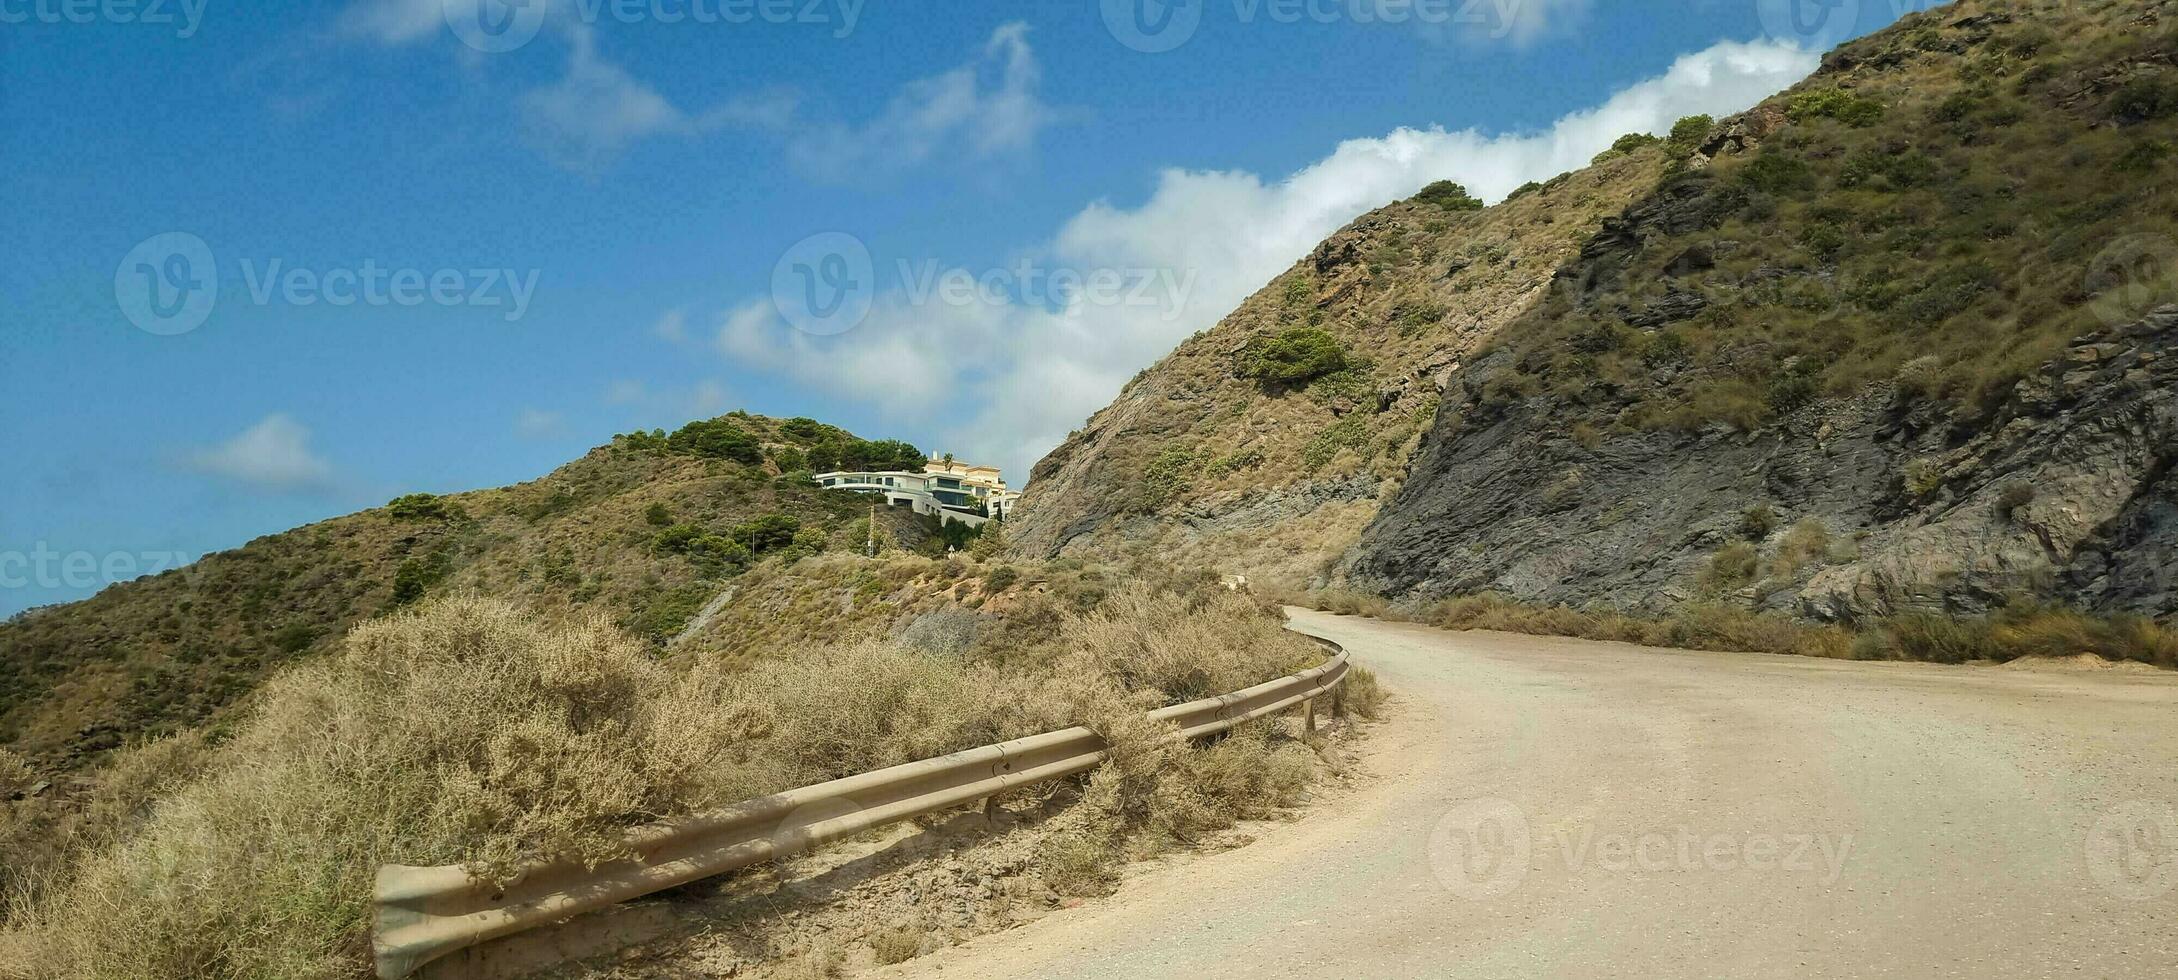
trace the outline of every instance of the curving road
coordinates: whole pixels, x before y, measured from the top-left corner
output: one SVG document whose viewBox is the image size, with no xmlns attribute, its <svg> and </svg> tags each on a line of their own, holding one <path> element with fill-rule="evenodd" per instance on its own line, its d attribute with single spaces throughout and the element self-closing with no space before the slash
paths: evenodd
<svg viewBox="0 0 2178 980">
<path fill-rule="evenodd" d="M 1293 610 L 1295 628 L 1337 640 L 1395 689 L 1401 703 L 1362 745 L 1365 786 L 1238 850 L 1172 862 L 1132 876 L 1115 897 L 884 970 L 886 976 L 1113 978 L 1301 975 L 1375 977 L 2177 977 L 2178 963 L 2178 676 L 2161 673 L 1850 663 L 1775 656 L 1703 654 L 1568 640 L 1437 630 Z"/>
</svg>

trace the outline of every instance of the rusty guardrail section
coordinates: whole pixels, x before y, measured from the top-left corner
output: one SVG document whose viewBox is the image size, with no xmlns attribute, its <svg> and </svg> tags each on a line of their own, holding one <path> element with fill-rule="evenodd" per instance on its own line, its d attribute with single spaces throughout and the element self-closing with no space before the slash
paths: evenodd
<svg viewBox="0 0 2178 980">
<path fill-rule="evenodd" d="M 376 879 L 373 949 L 378 977 L 396 980 L 441 957 L 469 947 L 691 882 L 804 851 L 843 837 L 1033 784 L 1093 770 L 1107 759 L 1110 747 L 1090 728 L 1076 727 L 874 771 L 747 801 L 725 809 L 637 828 L 628 837 L 632 857 L 589 868 L 569 860 L 537 863 L 506 883 L 479 882 L 461 865 L 435 867 L 381 866 Z M 1348 673 L 1348 656 L 1331 641 L 1310 637 L 1332 649 L 1333 657 L 1321 666 L 1228 695 L 1159 709 L 1150 717 L 1175 723 L 1177 739 L 1195 739 L 1305 703 L 1309 728 L 1314 726 L 1314 698 L 1329 692 L 1340 710 L 1338 686 Z"/>
</svg>

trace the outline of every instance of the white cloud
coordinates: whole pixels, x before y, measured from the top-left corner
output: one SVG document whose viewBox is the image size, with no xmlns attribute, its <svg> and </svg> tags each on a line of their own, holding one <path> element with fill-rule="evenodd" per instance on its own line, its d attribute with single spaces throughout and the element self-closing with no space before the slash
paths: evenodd
<svg viewBox="0 0 2178 980">
<path fill-rule="evenodd" d="M 908 424 L 935 427 L 946 443 L 1019 472 L 1114 396 L 1129 377 L 1191 334 L 1208 327 L 1344 223 L 1367 210 L 1411 194 L 1433 179 L 1457 179 L 1485 198 L 1498 199 L 1522 183 L 1579 167 L 1625 132 L 1662 132 L 1686 114 L 1738 112 L 1813 71 L 1818 56 L 1776 44 L 1722 43 L 1680 59 L 1660 76 L 1632 85 L 1596 108 L 1568 115 L 1546 130 L 1505 135 L 1408 129 L 1340 144 L 1328 157 L 1278 181 L 1239 171 L 1165 171 L 1148 200 L 1133 209 L 1098 201 L 1071 218 L 1035 259 L 1051 269 L 1163 270 L 1193 278 L 1182 308 L 1075 303 L 1057 309 L 1021 304 L 915 305 L 901 289 L 879 296 L 868 320 L 842 336 L 817 338 L 791 330 L 760 300 L 723 315 L 716 343 L 733 360 L 884 407 Z"/>
<path fill-rule="evenodd" d="M 566 71 L 558 81 L 520 93 L 515 105 L 524 137 L 553 164 L 578 172 L 597 173 L 638 142 L 655 137 L 694 135 L 730 127 L 766 132 L 783 141 L 785 154 L 810 175 L 833 181 L 861 179 L 938 159 L 984 160 L 1028 150 L 1055 115 L 1038 97 L 1041 74 L 1023 22 L 998 27 L 973 59 L 946 72 L 906 83 L 874 118 L 858 124 L 802 118 L 799 94 L 771 87 L 739 94 L 701 111 L 686 110 L 598 51 L 596 27 L 569 0 L 532 0 L 544 4 L 545 35 L 563 37 L 568 47 Z M 440 0 L 359 0 L 343 10 L 339 21 L 344 34 L 388 45 L 410 45 L 446 34 L 447 14 Z M 460 0 L 462 17 L 478 0 Z"/>
<path fill-rule="evenodd" d="M 326 489 L 332 484 L 332 467 L 309 449 L 309 429 L 285 415 L 274 413 L 223 444 L 189 453 L 184 460 L 186 468 L 268 490 L 287 492 Z"/>
<path fill-rule="evenodd" d="M 648 136 L 689 129 L 688 118 L 658 93 L 596 54 L 594 37 L 588 29 L 573 32 L 566 75 L 555 84 L 525 92 L 517 102 L 525 133 L 543 155 L 570 169 L 589 170 L 612 160 L 631 142 Z"/>
<path fill-rule="evenodd" d="M 832 123 L 807 125 L 789 139 L 789 152 L 794 161 L 813 175 L 835 180 L 853 179 L 921 163 L 943 154 L 983 159 L 1029 150 L 1041 130 L 1053 121 L 1053 111 L 1038 98 L 1041 70 L 1027 38 L 1028 26 L 1017 22 L 997 28 L 974 60 L 941 74 L 905 84 L 876 118 L 859 125 Z"/>
<path fill-rule="evenodd" d="M 566 434 L 566 428 L 562 416 L 557 413 L 531 408 L 524 408 L 517 416 L 514 427 L 518 437 L 533 440 L 545 440 L 554 439 Z"/>
</svg>

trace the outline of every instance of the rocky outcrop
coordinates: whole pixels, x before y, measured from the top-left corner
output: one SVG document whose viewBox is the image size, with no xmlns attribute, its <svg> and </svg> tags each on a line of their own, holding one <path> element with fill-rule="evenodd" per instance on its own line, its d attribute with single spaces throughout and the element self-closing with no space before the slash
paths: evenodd
<svg viewBox="0 0 2178 980">
<path fill-rule="evenodd" d="M 1478 365 L 1463 382 L 1466 410 L 1446 412 L 1404 488 L 1365 536 L 1350 569 L 1357 583 L 1395 595 L 1429 596 L 1494 591 L 1533 601 L 1655 610 L 1687 599 L 1722 548 L 1752 536 L 1766 554 L 1796 527 L 1821 527 L 1829 547 L 1795 569 L 1774 565 L 1734 597 L 1818 619 L 1848 621 L 1915 610 L 1978 614 L 2021 594 L 2095 610 L 2164 616 L 2178 611 L 2178 485 L 2171 467 L 2178 445 L 2178 308 L 2165 308 L 2121 329 L 2084 338 L 2015 389 L 1987 426 L 1962 440 L 1927 405 L 1894 386 L 1879 386 L 1854 399 L 1814 406 L 1759 432 L 1650 433 L 1589 448 L 1547 422 L 1549 408 L 1528 403 L 1491 415 L 1478 398 L 1496 364 Z M 1750 532 L 1750 508 L 1773 514 Z"/>
</svg>

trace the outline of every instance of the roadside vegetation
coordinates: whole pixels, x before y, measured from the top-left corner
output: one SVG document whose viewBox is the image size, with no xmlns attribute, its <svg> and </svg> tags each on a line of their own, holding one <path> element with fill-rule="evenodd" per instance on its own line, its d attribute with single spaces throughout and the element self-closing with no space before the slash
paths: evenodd
<svg viewBox="0 0 2178 980">
<path fill-rule="evenodd" d="M 1718 601 L 1692 602 L 1663 615 L 1523 603 L 1492 592 L 1412 604 L 1342 589 L 1287 594 L 1290 603 L 1329 612 L 1427 624 L 1441 628 L 1570 637 L 1694 650 L 1773 653 L 1856 660 L 1899 660 L 1957 664 L 1978 661 L 2006 662 L 2024 657 L 2070 657 L 2087 654 L 2114 662 L 2131 661 L 2178 670 L 2178 630 L 2144 617 L 2092 615 L 2021 598 L 1986 617 L 1962 617 L 1917 612 L 1861 625 L 1858 629 L 1814 623 Z"/>
<path fill-rule="evenodd" d="M 1146 567 L 1110 572 L 904 558 L 778 562 L 763 596 L 856 594 L 892 613 L 846 618 L 827 643 L 784 639 L 770 649 L 679 653 L 666 658 L 604 614 L 554 618 L 497 598 L 437 597 L 357 626 L 325 656 L 285 669 L 218 738 L 193 730 L 117 754 L 91 806 L 62 808 L 32 790 L 38 778 L 19 756 L 0 755 L 0 843 L 10 855 L 1 888 L 0 976 L 31 978 L 349 977 L 367 972 L 368 894 L 378 863 L 464 863 L 490 878 L 531 857 L 615 858 L 622 830 L 637 823 L 1014 737 L 1087 723 L 1114 742 L 1115 760 L 1077 787 L 1076 819 L 1047 840 L 1036 862 L 1053 889 L 1077 895 L 1108 886 L 1112 863 L 1290 806 L 1322 768 L 1315 749 L 1277 722 L 1259 723 L 1205 748 L 1169 745 L 1147 709 L 1248 686 L 1321 661 L 1321 649 L 1284 630 L 1275 606 L 1219 586 L 1214 577 Z M 1358 713 L 1375 710 L 1374 687 L 1362 682 L 1352 703 Z M 879 954 L 904 955 L 898 936 Z"/>
<path fill-rule="evenodd" d="M 1851 396 L 1874 384 L 1895 383 L 1907 403 L 1925 403 L 1965 426 L 1982 425 L 2019 380 L 2059 355 L 2073 338 L 2129 321 L 2174 298 L 2165 267 L 2178 239 L 2178 184 L 2168 180 L 2178 128 L 2178 83 L 2166 67 L 2178 52 L 2178 32 L 2130 29 L 2123 4 L 2092 15 L 2044 1 L 1934 10 L 1912 29 L 1886 31 L 1841 48 L 1828 71 L 1749 114 L 1777 125 L 1751 152 L 1719 157 L 1714 166 L 1686 169 L 1679 148 L 1630 249 L 1603 251 L 1494 342 L 1511 368 L 1492 377 L 1485 405 L 1545 397 L 1596 426 L 1599 434 L 1721 425 L 1751 431 L 1821 400 Z M 1598 159 L 1640 153 L 1648 141 L 1632 138 Z M 1672 137 L 1699 143 L 1697 118 Z"/>
</svg>

